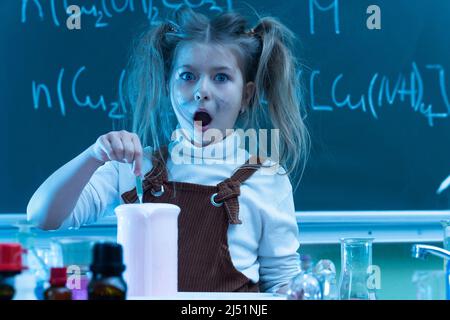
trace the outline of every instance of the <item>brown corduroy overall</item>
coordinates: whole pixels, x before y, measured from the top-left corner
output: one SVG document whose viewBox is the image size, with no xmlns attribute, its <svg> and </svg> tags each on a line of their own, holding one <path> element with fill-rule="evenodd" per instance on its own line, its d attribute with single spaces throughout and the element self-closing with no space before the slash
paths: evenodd
<svg viewBox="0 0 450 320">
<path fill-rule="evenodd" d="M 240 224 L 238 196 L 240 195 L 240 185 L 257 171 L 261 163 L 259 158 L 253 158 L 254 162 L 249 159 L 246 163 L 258 163 L 252 168 L 241 166 L 231 177 L 226 179 L 215 186 L 204 185 L 182 182 L 168 181 L 167 170 L 155 151 L 152 159 L 153 167 L 143 181 L 143 202 L 168 203 L 176 205 L 181 208 L 178 220 L 178 291 L 201 292 L 259 292 L 259 287 L 233 266 L 228 247 L 227 234 L 228 224 Z M 125 203 L 133 203 L 137 201 L 136 188 L 122 194 Z M 162 156 L 167 159 L 168 148 L 164 145 L 161 149 Z"/>
</svg>

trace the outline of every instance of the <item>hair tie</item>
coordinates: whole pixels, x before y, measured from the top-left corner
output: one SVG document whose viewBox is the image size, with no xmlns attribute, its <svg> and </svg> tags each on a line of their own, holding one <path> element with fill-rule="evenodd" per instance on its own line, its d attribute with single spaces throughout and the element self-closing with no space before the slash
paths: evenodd
<svg viewBox="0 0 450 320">
<path fill-rule="evenodd" d="M 255 36 L 256 34 L 255 30 L 253 28 L 251 29 L 246 33 L 250 36 Z"/>
<path fill-rule="evenodd" d="M 174 24 L 169 22 L 167 25 L 168 31 L 173 33 L 177 33 L 178 30 L 177 29 Z"/>
<path fill-rule="evenodd" d="M 253 37 L 257 37 L 258 39 L 258 40 L 262 41 L 263 39 L 263 34 L 262 36 L 261 32 L 257 31 L 253 28 L 251 29 L 247 32 L 247 35 Z"/>
</svg>

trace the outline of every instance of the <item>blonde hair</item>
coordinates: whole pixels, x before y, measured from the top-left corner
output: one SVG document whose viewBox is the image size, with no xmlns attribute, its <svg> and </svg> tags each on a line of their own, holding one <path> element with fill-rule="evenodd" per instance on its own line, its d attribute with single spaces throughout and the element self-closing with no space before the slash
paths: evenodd
<svg viewBox="0 0 450 320">
<path fill-rule="evenodd" d="M 252 29 L 247 27 L 248 21 L 236 11 L 223 13 L 211 19 L 185 6 L 180 6 L 174 13 L 173 19 L 161 23 L 145 31 L 138 39 L 130 59 L 124 88 L 125 96 L 133 111 L 132 129 L 140 138 L 144 146 L 151 144 L 156 151 L 170 142 L 171 134 L 176 127 L 177 121 L 170 102 L 169 93 L 169 84 L 173 61 L 181 41 L 193 41 L 231 46 L 238 58 L 245 83 L 252 80 L 255 84 L 255 93 L 246 112 L 238 118 L 237 123 L 242 129 L 251 128 L 258 130 L 262 128 L 279 129 L 280 144 L 277 151 L 279 163 L 293 179 L 300 167 L 303 174 L 309 152 L 309 136 L 304 120 L 301 87 L 297 75 L 298 63 L 293 54 L 295 34 L 274 17 L 262 17 Z"/>
</svg>

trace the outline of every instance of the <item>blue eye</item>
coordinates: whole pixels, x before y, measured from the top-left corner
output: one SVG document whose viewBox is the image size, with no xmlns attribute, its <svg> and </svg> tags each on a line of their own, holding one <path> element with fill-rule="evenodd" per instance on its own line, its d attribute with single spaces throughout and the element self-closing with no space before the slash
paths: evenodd
<svg viewBox="0 0 450 320">
<path fill-rule="evenodd" d="M 225 82 L 223 81 L 229 80 L 229 78 L 226 74 L 220 73 L 216 75 L 216 80 L 220 81 L 221 82 Z"/>
<path fill-rule="evenodd" d="M 190 72 L 184 72 L 180 74 L 180 78 L 187 81 L 194 80 L 195 76 Z"/>
</svg>

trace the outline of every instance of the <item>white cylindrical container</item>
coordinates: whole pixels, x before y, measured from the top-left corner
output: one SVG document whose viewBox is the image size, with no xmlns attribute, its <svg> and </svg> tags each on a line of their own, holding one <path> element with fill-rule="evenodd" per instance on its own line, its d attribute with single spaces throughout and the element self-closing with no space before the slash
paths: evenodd
<svg viewBox="0 0 450 320">
<path fill-rule="evenodd" d="M 124 277 L 128 287 L 128 297 L 142 297 L 169 296 L 177 293 L 178 279 L 178 216 L 181 210 L 178 206 L 165 203 L 144 203 L 140 204 L 124 204 L 114 208 L 117 216 L 117 242 L 121 244 L 123 248 L 124 262 L 126 266 Z"/>
</svg>

